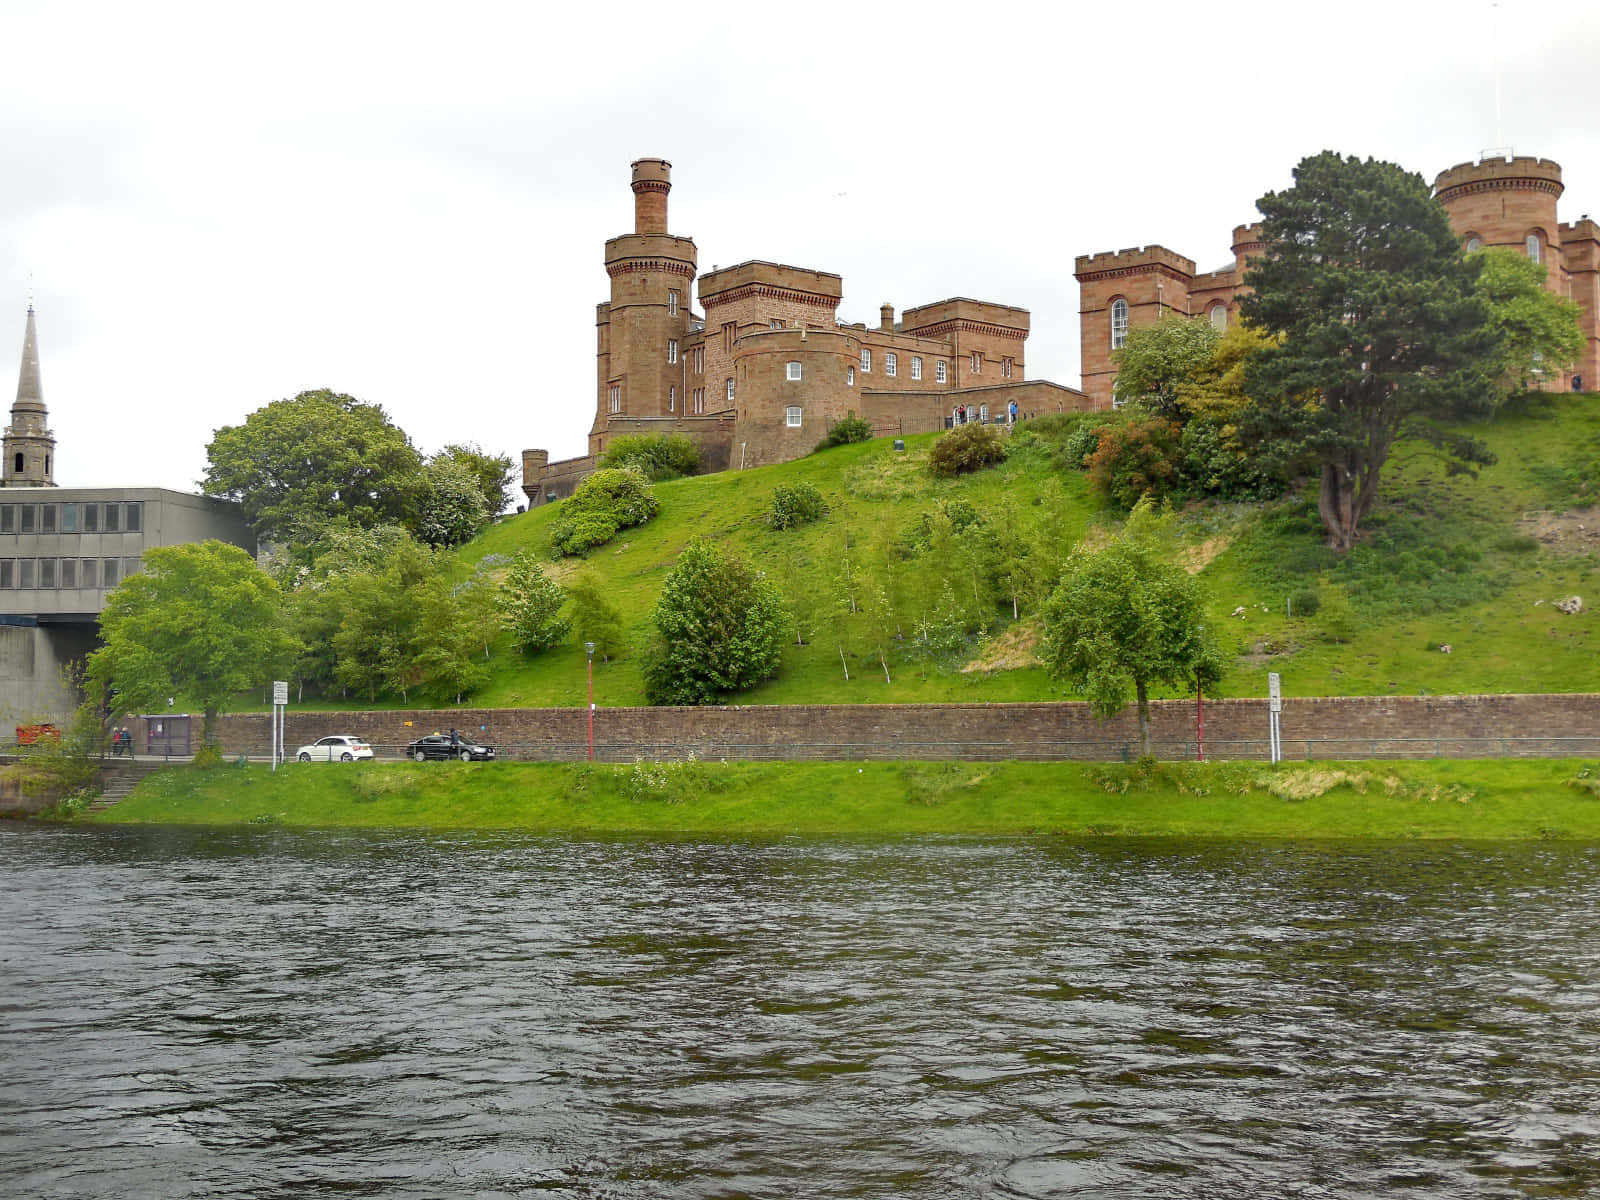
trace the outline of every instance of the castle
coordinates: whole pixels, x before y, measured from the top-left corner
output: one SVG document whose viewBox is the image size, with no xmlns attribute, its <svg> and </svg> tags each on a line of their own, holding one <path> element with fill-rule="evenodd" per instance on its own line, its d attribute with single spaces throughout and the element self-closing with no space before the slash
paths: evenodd
<svg viewBox="0 0 1600 1200">
<path fill-rule="evenodd" d="M 541 448 L 523 451 L 523 488 L 532 505 L 564 497 L 593 470 L 613 438 L 626 434 L 685 434 L 697 443 L 706 469 L 740 469 L 789 460 L 808 454 L 835 423 L 851 413 L 871 423 L 875 435 L 903 435 L 945 429 L 963 407 L 972 420 L 1004 420 L 1014 401 L 1019 416 L 1090 409 L 1090 398 L 1075 389 L 1025 377 L 1024 349 L 1031 317 L 1023 308 L 957 297 L 905 310 L 897 321 L 892 304 L 881 305 L 878 325 L 839 324 L 835 314 L 844 293 L 840 275 L 756 259 L 699 275 L 694 240 L 667 232 L 671 163 L 644 157 L 632 164 L 635 231 L 606 241 L 604 258 L 611 298 L 597 305 L 596 409 L 586 456 L 552 463 Z M 697 286 L 703 317 L 692 311 L 691 290 Z"/>
<path fill-rule="evenodd" d="M 1572 371 L 1553 374 L 1546 387 L 1580 390 L 1600 383 L 1600 227 L 1585 214 L 1575 223 L 1559 223 L 1556 204 L 1564 189 L 1558 163 L 1531 157 L 1484 157 L 1480 162 L 1456 165 L 1438 175 L 1433 189 L 1468 252 L 1491 247 L 1512 248 L 1549 267 L 1546 285 L 1551 292 L 1578 302 L 1585 347 Z M 1116 403 L 1114 352 L 1121 347 L 1130 327 L 1151 323 L 1167 312 L 1208 320 L 1219 330 L 1235 317 L 1248 258 L 1262 251 L 1261 226 L 1252 223 L 1232 230 L 1233 262 L 1211 272 L 1196 272 L 1195 262 L 1160 245 L 1076 257 L 1074 274 L 1080 285 L 1081 388 L 1099 409 Z"/>
</svg>

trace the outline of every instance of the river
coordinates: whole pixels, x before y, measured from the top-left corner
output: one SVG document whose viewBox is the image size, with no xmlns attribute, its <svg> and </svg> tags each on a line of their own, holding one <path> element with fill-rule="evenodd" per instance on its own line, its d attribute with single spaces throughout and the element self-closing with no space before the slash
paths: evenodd
<svg viewBox="0 0 1600 1200">
<path fill-rule="evenodd" d="M 1559 844 L 1314 844 L 944 839 L 712 841 L 582 840 L 525 835 L 0 825 L 0 1195 L 23 1197 L 1108 1197 L 1580 1197 L 1600 1188 L 1600 848 Z"/>
</svg>

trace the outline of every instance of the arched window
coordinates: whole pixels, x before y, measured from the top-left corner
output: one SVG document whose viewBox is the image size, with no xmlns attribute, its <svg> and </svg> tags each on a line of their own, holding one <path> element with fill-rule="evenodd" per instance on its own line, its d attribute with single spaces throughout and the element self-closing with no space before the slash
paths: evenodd
<svg viewBox="0 0 1600 1200">
<path fill-rule="evenodd" d="M 1225 305 L 1219 303 L 1212 306 L 1209 313 L 1209 317 L 1212 328 L 1220 332 L 1226 328 L 1227 320 L 1227 311 Z"/>
<path fill-rule="evenodd" d="M 1128 330 L 1129 308 L 1126 299 L 1118 298 L 1112 302 L 1110 308 L 1111 330 L 1111 346 L 1113 350 L 1122 348 L 1125 343 Z"/>
<path fill-rule="evenodd" d="M 1466 240 L 1464 248 L 1466 253 L 1474 253 L 1479 252 L 1482 248 L 1481 238 L 1474 234 L 1469 236 Z"/>
<path fill-rule="evenodd" d="M 1527 234 L 1526 241 L 1526 255 L 1529 261 L 1536 263 L 1541 262 L 1541 244 L 1538 232 Z"/>
</svg>

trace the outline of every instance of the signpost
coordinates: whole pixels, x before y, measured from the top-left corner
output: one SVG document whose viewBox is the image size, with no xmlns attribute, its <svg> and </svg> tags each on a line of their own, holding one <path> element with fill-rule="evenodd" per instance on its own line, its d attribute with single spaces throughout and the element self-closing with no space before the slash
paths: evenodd
<svg viewBox="0 0 1600 1200">
<path fill-rule="evenodd" d="M 271 760 L 273 771 L 284 759 L 284 724 L 285 712 L 288 701 L 288 682 L 279 680 L 273 682 L 272 702 L 273 710 L 271 729 Z"/>
<path fill-rule="evenodd" d="M 1270 672 L 1268 676 L 1269 694 L 1269 738 L 1270 762 L 1278 763 L 1282 757 L 1280 719 L 1282 707 L 1279 672 Z"/>
</svg>

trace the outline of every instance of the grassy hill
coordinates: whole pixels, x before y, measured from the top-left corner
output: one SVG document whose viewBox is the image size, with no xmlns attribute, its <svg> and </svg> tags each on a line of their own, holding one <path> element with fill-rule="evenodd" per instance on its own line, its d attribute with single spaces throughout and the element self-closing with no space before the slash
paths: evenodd
<svg viewBox="0 0 1600 1200">
<path fill-rule="evenodd" d="M 1600 509 L 1593 509 L 1600 452 L 1600 396 L 1539 397 L 1471 431 L 1489 444 L 1499 460 L 1476 478 L 1448 475 L 1423 447 L 1402 445 L 1385 471 L 1380 506 L 1366 521 L 1364 542 L 1342 560 L 1325 550 L 1311 493 L 1264 505 L 1196 505 L 1179 514 L 1177 535 L 1210 596 L 1209 618 L 1236 655 L 1223 695 L 1263 695 L 1267 670 L 1280 671 L 1286 695 L 1600 691 L 1594 607 L 1600 600 Z M 1009 603 L 985 604 L 982 635 L 938 660 L 917 653 L 914 627 L 961 597 L 972 572 L 941 516 L 978 517 L 1027 541 L 1045 564 L 1120 518 L 1091 504 L 1080 472 L 1061 468 L 1044 441 L 1022 444 L 1003 467 L 955 480 L 935 480 L 925 469 L 932 436 L 908 439 L 903 453 L 884 440 L 829 450 L 789 464 L 659 484 L 660 515 L 580 561 L 553 562 L 558 580 L 583 567 L 596 572 L 642 646 L 664 575 L 690 537 L 707 536 L 744 556 L 778 584 L 811 637 L 787 650 L 779 677 L 734 699 L 751 704 L 1010 701 L 1064 698 L 1033 659 L 1037 630 L 1026 610 L 1013 622 Z M 471 703 L 492 706 L 576 705 L 584 702 L 584 652 L 576 646 L 525 658 L 497 648 L 491 682 Z M 862 620 L 841 612 L 845 561 L 890 573 L 902 599 L 901 637 L 887 642 L 888 679 Z M 546 558 L 557 504 L 504 520 L 461 551 L 466 565 L 528 549 Z M 763 522 L 775 486 L 802 480 L 819 487 L 830 508 L 824 521 L 783 533 Z M 596 701 L 604 706 L 644 703 L 639 656 L 595 664 Z M 1575 594 L 1592 607 L 1576 616 L 1558 612 L 1552 602 Z"/>
</svg>

